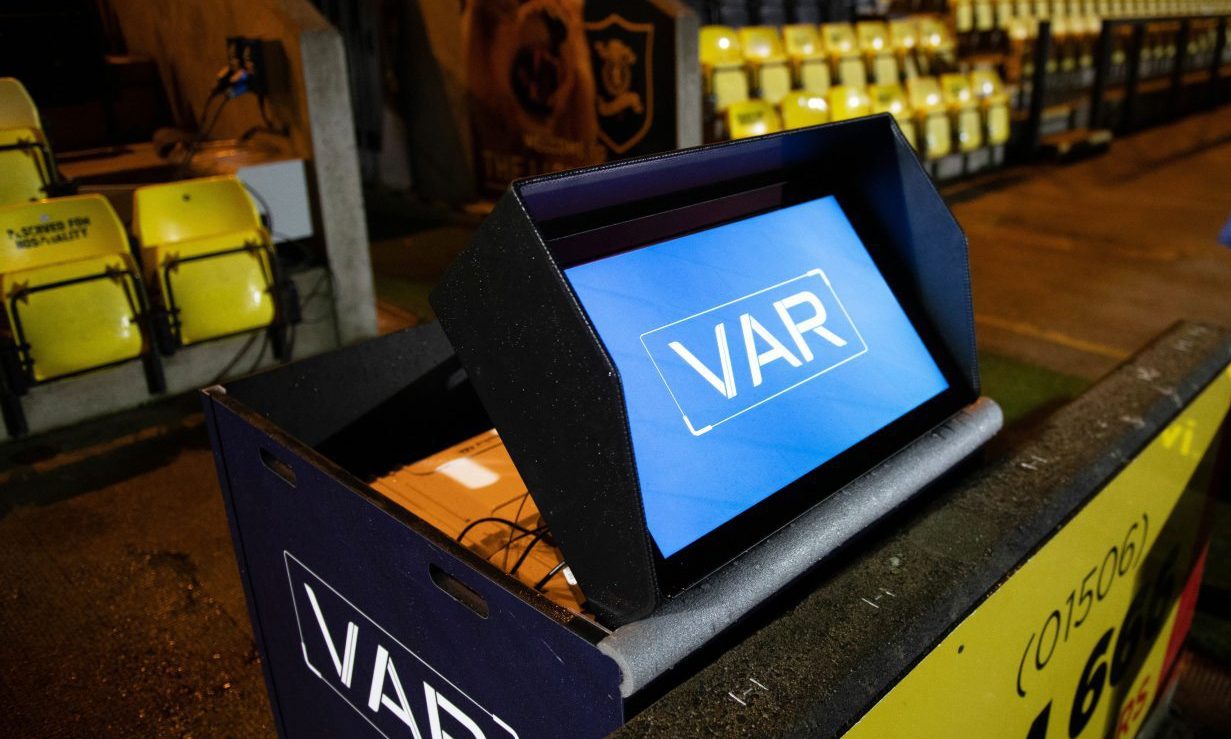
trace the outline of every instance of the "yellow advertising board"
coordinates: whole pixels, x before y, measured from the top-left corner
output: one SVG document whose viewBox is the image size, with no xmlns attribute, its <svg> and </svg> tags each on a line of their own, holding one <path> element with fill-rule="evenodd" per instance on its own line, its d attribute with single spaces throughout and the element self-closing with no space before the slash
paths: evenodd
<svg viewBox="0 0 1231 739">
<path fill-rule="evenodd" d="M 1204 560 L 1203 513 L 1231 397 L 1231 367 L 1223 372 L 1065 525 L 981 603 L 850 730 L 848 737 L 923 736 L 1028 737 L 1135 737 L 1165 683 L 1180 643 L 1186 635 Z"/>
</svg>

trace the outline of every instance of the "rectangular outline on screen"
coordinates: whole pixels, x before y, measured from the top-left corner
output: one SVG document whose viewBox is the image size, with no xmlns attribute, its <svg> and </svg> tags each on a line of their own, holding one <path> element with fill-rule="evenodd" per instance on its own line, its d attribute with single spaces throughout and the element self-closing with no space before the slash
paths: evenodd
<svg viewBox="0 0 1231 739">
<path fill-rule="evenodd" d="M 824 271 L 819 268 L 813 268 L 806 273 L 734 299 L 664 325 L 641 334 L 639 338 L 655 369 L 680 413 L 687 428 L 694 437 L 698 437 L 710 431 L 716 427 L 740 415 L 803 385 L 832 370 L 867 353 L 869 349 L 861 333 L 833 287 Z M 646 336 L 697 317 L 810 276 L 819 276 L 823 281 L 856 334 L 864 349 L 800 381 L 729 416 L 696 430 L 684 411 L 644 340 Z"/>
</svg>

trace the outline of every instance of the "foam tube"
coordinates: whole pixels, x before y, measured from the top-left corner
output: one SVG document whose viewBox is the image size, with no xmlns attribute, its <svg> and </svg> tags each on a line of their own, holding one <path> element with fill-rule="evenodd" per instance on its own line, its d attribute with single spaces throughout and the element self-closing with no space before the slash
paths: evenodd
<svg viewBox="0 0 1231 739">
<path fill-rule="evenodd" d="M 621 626 L 599 642 L 598 648 L 617 663 L 622 673 L 621 694 L 627 698 L 654 680 L 885 514 L 893 510 L 988 441 L 1003 425 L 1003 412 L 993 400 L 983 397 L 870 471 L 855 480 L 734 561 L 685 592 L 665 602 L 659 610 L 644 619 Z"/>
</svg>

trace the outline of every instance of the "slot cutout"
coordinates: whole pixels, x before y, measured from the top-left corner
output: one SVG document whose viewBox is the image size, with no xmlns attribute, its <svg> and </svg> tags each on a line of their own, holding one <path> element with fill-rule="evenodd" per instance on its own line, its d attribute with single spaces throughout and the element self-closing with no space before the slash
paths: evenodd
<svg viewBox="0 0 1231 739">
<path fill-rule="evenodd" d="M 271 452 L 264 448 L 260 448 L 259 451 L 260 458 L 264 466 L 280 478 L 292 488 L 296 487 L 296 474 L 291 466 L 277 457 Z"/>
<path fill-rule="evenodd" d="M 489 614 L 489 609 L 485 599 L 477 592 L 434 564 L 429 564 L 429 574 L 434 584 L 445 593 L 480 617 L 486 619 Z"/>
</svg>

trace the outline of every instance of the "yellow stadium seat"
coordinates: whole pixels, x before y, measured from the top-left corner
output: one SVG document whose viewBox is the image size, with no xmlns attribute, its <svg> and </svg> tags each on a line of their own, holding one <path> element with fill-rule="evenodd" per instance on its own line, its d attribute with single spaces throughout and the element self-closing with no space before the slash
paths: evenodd
<svg viewBox="0 0 1231 739">
<path fill-rule="evenodd" d="M 703 26 L 700 30 L 700 42 L 699 55 L 702 68 L 705 91 L 712 99 L 715 112 L 721 112 L 733 103 L 747 100 L 749 96 L 749 86 L 742 48 L 738 34 L 733 28 L 722 26 Z"/>
<path fill-rule="evenodd" d="M 953 119 L 953 126 L 956 131 L 959 149 L 963 152 L 969 152 L 983 147 L 983 135 L 982 118 L 968 78 L 965 74 L 943 74 L 940 81 L 943 99 Z"/>
<path fill-rule="evenodd" d="M 0 205 L 21 203 L 67 193 L 60 180 L 52 152 L 48 143 L 37 108 L 24 87 L 16 78 L 0 76 L 0 174 Z"/>
<path fill-rule="evenodd" d="M 861 87 L 833 86 L 828 94 L 832 121 L 839 121 L 862 117 L 870 114 L 870 100 L 866 89 Z"/>
<path fill-rule="evenodd" d="M 0 130 L 0 179 L 0 206 L 40 200 L 54 194 L 54 167 L 39 130 L 30 128 L 9 128 Z"/>
<path fill-rule="evenodd" d="M 893 20 L 889 21 L 889 31 L 891 44 L 897 53 L 902 56 L 912 53 L 918 45 L 918 26 L 916 20 L 911 17 Z"/>
<path fill-rule="evenodd" d="M 856 30 L 860 48 L 867 60 L 868 67 L 872 73 L 872 77 L 878 85 L 899 82 L 899 70 L 898 61 L 890 41 L 888 28 L 885 23 L 877 21 L 864 21 L 856 24 Z"/>
<path fill-rule="evenodd" d="M 791 89 L 793 85 L 791 68 L 777 29 L 769 26 L 753 26 L 739 29 L 739 35 L 744 57 L 748 63 L 755 81 L 755 86 L 760 98 L 772 104 L 777 104 Z"/>
<path fill-rule="evenodd" d="M 955 42 L 948 28 L 941 19 L 930 16 L 921 16 L 918 21 L 918 49 L 925 64 L 927 73 L 933 73 L 947 67 L 952 63 L 952 59 L 955 48 Z"/>
<path fill-rule="evenodd" d="M 912 113 L 904 91 L 899 83 L 892 83 L 873 85 L 869 87 L 870 110 L 872 114 L 883 113 L 888 113 L 892 115 L 910 145 L 917 148 L 914 122 L 912 118 Z"/>
<path fill-rule="evenodd" d="M 282 356 L 286 320 L 298 310 L 293 297 L 279 278 L 271 240 L 254 203 L 238 178 L 222 176 L 141 187 L 134 192 L 133 228 L 139 242 L 143 268 L 159 318 L 155 326 L 163 352 L 171 352 L 179 347 L 269 326 L 275 355 Z"/>
<path fill-rule="evenodd" d="M 838 83 L 846 87 L 865 88 L 867 83 L 867 73 L 865 64 L 860 52 L 857 38 L 853 26 L 848 23 L 828 23 L 821 26 L 822 35 L 825 47 L 832 61 Z"/>
<path fill-rule="evenodd" d="M 1011 133 L 1009 99 L 998 74 L 992 69 L 979 69 L 971 72 L 971 84 L 975 97 L 980 101 L 984 115 L 986 138 L 989 145 L 998 146 L 1007 143 Z"/>
<path fill-rule="evenodd" d="M 0 129 L 17 128 L 34 129 L 42 132 L 43 128 L 37 108 L 22 83 L 14 77 L 0 77 Z"/>
<path fill-rule="evenodd" d="M 727 129 L 731 139 L 740 139 L 782 131 L 782 123 L 774 106 L 763 100 L 753 99 L 731 105 L 726 111 Z"/>
<path fill-rule="evenodd" d="M 921 134 L 922 152 L 928 160 L 936 160 L 948 155 L 952 150 L 951 131 L 949 119 L 938 81 L 933 77 L 917 77 L 907 81 L 908 99 Z"/>
<path fill-rule="evenodd" d="M 784 26 L 783 31 L 785 50 L 794 67 L 797 85 L 801 89 L 808 92 L 824 95 L 828 90 L 831 83 L 831 76 L 827 59 L 817 26 L 810 24 L 794 24 Z"/>
<path fill-rule="evenodd" d="M 161 367 L 149 348 L 146 299 L 122 223 L 104 196 L 91 194 L 0 207 L 0 295 L 4 299 L 3 330 L 0 334 L 0 364 L 3 368 L 3 385 L 11 395 L 5 399 L 6 419 L 13 434 L 25 432 L 25 419 L 13 397 L 23 395 L 30 386 L 138 358 L 146 359 L 146 378 L 152 393 L 164 390 Z"/>
<path fill-rule="evenodd" d="M 780 103 L 781 116 L 784 128 L 789 129 L 794 129 L 827 123 L 830 119 L 829 103 L 825 96 L 803 91 L 794 91 L 786 96 Z"/>
</svg>

